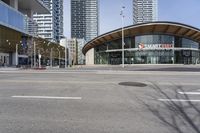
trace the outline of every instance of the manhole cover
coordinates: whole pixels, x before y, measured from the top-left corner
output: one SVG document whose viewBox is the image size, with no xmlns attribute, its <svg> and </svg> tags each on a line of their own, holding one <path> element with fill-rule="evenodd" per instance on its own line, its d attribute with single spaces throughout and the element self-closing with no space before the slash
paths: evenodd
<svg viewBox="0 0 200 133">
<path fill-rule="evenodd" d="M 148 85 L 143 83 L 137 82 L 120 82 L 119 85 L 128 86 L 142 87 L 146 87 Z"/>
</svg>

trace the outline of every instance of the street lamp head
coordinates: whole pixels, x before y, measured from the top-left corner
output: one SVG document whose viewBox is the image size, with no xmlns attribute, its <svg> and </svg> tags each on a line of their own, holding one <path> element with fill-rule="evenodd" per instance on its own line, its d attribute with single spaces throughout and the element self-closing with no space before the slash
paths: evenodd
<svg viewBox="0 0 200 133">
<path fill-rule="evenodd" d="M 122 6 L 120 14 L 123 18 L 124 16 L 124 12 L 125 6 Z"/>
</svg>

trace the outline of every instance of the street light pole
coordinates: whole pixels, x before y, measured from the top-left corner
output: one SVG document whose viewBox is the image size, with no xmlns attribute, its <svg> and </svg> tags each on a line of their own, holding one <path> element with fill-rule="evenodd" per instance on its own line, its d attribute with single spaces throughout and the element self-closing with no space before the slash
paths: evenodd
<svg viewBox="0 0 200 133">
<path fill-rule="evenodd" d="M 65 68 L 67 68 L 67 49 L 65 45 Z"/>
<path fill-rule="evenodd" d="M 65 68 L 67 68 L 67 64 L 68 66 L 67 61 L 68 61 L 67 56 L 68 58 L 67 53 L 68 55 L 67 48 L 67 44 L 68 42 L 66 40 L 65 47 Z"/>
<path fill-rule="evenodd" d="M 41 68 L 41 57 L 40 50 L 38 50 L 38 54 L 39 64 L 39 68 Z"/>
<path fill-rule="evenodd" d="M 125 7 L 123 6 L 121 10 L 121 14 L 120 14 L 122 17 L 122 66 L 124 69 L 124 44 L 125 46 L 124 37 L 124 19 L 125 15 L 124 17 L 124 11 Z"/>
<path fill-rule="evenodd" d="M 60 67 L 60 50 L 57 48 L 59 55 L 59 69 Z"/>
<path fill-rule="evenodd" d="M 53 65 L 52 56 L 52 51 L 53 49 L 51 47 L 50 58 L 50 63 L 51 69 Z"/>
<path fill-rule="evenodd" d="M 175 64 L 175 50 L 174 52 L 175 45 L 174 41 L 172 41 L 173 45 L 173 64 Z"/>
<path fill-rule="evenodd" d="M 16 68 L 18 65 L 18 44 L 16 44 L 16 63 L 15 61 L 16 64 Z"/>
<path fill-rule="evenodd" d="M 34 68 L 36 68 L 36 44 L 34 40 Z"/>
</svg>

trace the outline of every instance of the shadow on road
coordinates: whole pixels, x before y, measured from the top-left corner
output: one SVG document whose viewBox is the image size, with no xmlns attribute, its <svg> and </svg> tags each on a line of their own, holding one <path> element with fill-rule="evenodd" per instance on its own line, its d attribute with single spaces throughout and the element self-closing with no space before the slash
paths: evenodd
<svg viewBox="0 0 200 133">
<path fill-rule="evenodd" d="M 181 86 L 175 86 L 175 90 L 174 88 L 172 94 L 167 94 L 169 93 L 165 91 L 156 84 L 152 83 L 154 84 L 150 87 L 156 92 L 154 96 L 149 96 L 151 97 L 157 101 L 158 99 L 158 103 L 156 105 L 152 103 L 148 103 L 138 98 L 139 102 L 140 103 L 144 105 L 147 109 L 149 111 L 157 118 L 158 118 L 161 123 L 169 128 L 171 132 L 184 133 L 200 133 L 200 103 L 193 103 L 190 98 L 189 96 L 184 93 L 182 95 L 177 92 L 184 92 L 184 91 Z M 167 100 L 159 101 L 158 97 Z"/>
</svg>

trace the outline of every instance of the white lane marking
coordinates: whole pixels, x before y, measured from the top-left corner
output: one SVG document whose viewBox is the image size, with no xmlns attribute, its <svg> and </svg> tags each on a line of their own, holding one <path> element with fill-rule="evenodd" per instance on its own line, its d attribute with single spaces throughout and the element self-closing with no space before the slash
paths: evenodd
<svg viewBox="0 0 200 133">
<path fill-rule="evenodd" d="M 168 102 L 190 102 L 188 101 L 193 102 L 200 102 L 200 100 L 192 100 L 178 99 L 158 99 L 159 101 Z"/>
<path fill-rule="evenodd" d="M 170 71 L 172 72 L 168 71 L 170 72 L 164 71 L 166 72 L 162 71 L 99 71 L 97 72 L 96 73 L 96 74 L 103 75 L 113 75 L 111 74 L 116 75 L 176 75 L 174 76 L 181 75 L 179 76 L 186 75 L 188 76 L 192 75 L 192 76 L 196 75 L 200 75 L 200 72 L 190 72 L 184 73 L 186 72 L 182 72 Z"/>
<path fill-rule="evenodd" d="M 200 95 L 200 92 L 178 92 L 179 94 L 188 95 Z"/>
<path fill-rule="evenodd" d="M 0 73 L 9 73 L 20 74 L 18 73 L 23 74 L 64 74 L 68 73 L 71 74 L 75 73 L 76 75 L 76 73 L 81 74 L 91 74 L 89 73 L 94 74 L 95 74 L 96 71 L 69 71 L 71 70 L 65 71 L 40 71 L 34 70 L 20 71 L 21 70 L 17 71 L 1 71 L 0 69 Z"/>
<path fill-rule="evenodd" d="M 12 96 L 12 98 L 20 98 L 33 99 L 52 99 L 65 100 L 80 100 L 83 98 L 81 97 L 60 97 L 46 96 Z"/>
</svg>

